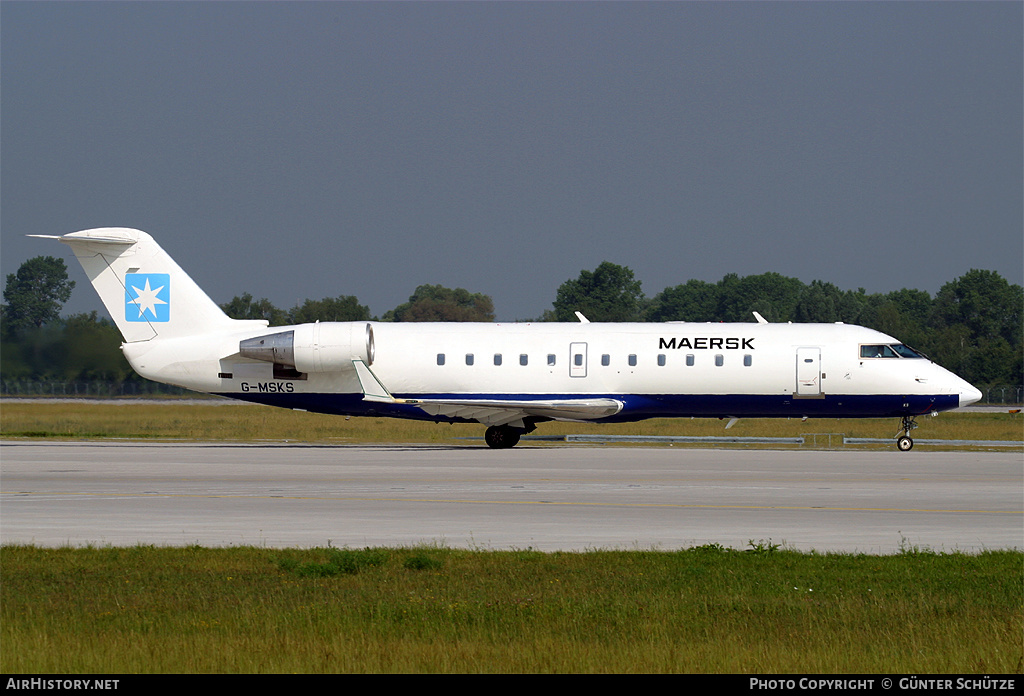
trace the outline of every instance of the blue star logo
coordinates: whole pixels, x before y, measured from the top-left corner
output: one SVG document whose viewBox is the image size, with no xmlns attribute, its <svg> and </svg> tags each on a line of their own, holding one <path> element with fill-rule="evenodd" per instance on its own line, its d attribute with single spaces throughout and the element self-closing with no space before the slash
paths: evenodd
<svg viewBox="0 0 1024 696">
<path fill-rule="evenodd" d="M 139 274 L 126 274 L 125 282 L 126 322 L 168 322 L 170 318 L 170 274 Z"/>
</svg>

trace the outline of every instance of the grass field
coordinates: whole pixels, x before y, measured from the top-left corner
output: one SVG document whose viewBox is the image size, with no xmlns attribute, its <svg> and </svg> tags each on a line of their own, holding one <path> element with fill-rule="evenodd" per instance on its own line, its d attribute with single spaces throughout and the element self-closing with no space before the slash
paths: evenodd
<svg viewBox="0 0 1024 696">
<path fill-rule="evenodd" d="M 293 411 L 264 406 L 218 402 L 181 404 L 174 402 L 37 402 L 6 401 L 0 407 L 0 437 L 171 439 L 212 440 L 257 440 L 352 443 L 396 442 L 455 443 L 459 438 L 482 437 L 484 426 L 477 424 L 443 424 L 382 418 L 349 418 Z M 849 437 L 892 438 L 900 427 L 897 419 L 812 419 L 804 422 L 799 419 L 742 419 L 727 431 L 725 421 L 717 419 L 656 419 L 626 424 L 541 423 L 535 434 L 671 435 L 793 437 L 808 433 L 843 433 Z M 1001 410 L 981 413 L 945 413 L 936 418 L 919 419 L 921 427 L 914 432 L 914 438 L 1021 441 L 1024 437 L 1024 416 Z"/>
<path fill-rule="evenodd" d="M 674 552 L 543 553 L 527 550 L 500 552 L 435 548 L 270 550 L 247 547 L 223 549 L 146 547 L 67 549 L 0 547 L 0 657 L 5 673 L 317 673 L 321 672 L 610 673 L 1018 673 L 1023 669 L 1022 560 L 1021 553 L 941 554 L 913 549 L 891 556 L 801 554 L 758 543 L 744 552 L 709 546 Z"/>
</svg>

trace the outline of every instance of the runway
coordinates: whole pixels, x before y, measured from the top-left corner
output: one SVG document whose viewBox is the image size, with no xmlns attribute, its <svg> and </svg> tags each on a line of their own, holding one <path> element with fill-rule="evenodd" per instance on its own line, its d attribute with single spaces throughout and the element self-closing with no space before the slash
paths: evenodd
<svg viewBox="0 0 1024 696">
<path fill-rule="evenodd" d="M 21 442 L 0 442 L 0 542 L 45 545 L 126 545 L 385 546 L 433 544 L 456 548 L 566 550 L 621 549 L 675 549 L 713 543 L 744 550 L 754 541 L 805 551 L 885 554 L 913 548 L 950 552 L 1024 548 L 1024 469 L 1021 452 L 823 451 L 557 446 L 529 446 L 500 451 L 480 447 L 89 443 Z"/>
</svg>

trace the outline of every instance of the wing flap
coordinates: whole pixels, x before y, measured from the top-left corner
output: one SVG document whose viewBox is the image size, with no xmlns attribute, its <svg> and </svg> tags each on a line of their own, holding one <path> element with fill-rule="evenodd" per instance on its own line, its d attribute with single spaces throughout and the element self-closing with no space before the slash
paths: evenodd
<svg viewBox="0 0 1024 696">
<path fill-rule="evenodd" d="M 456 399 L 406 399 L 401 402 L 415 405 L 431 415 L 443 415 L 448 417 L 472 419 L 488 425 L 500 425 L 530 417 L 541 417 L 556 420 L 586 421 L 608 417 L 619 412 L 623 405 L 621 401 L 607 398 L 534 400 L 512 400 L 470 399 Z"/>
<path fill-rule="evenodd" d="M 352 360 L 365 400 L 377 402 L 414 405 L 430 415 L 475 420 L 487 425 L 501 425 L 520 422 L 527 417 L 539 417 L 557 420 L 583 421 L 604 418 L 618 413 L 624 405 L 620 400 L 608 398 L 552 399 L 524 400 L 482 399 L 469 398 L 459 399 L 415 399 L 394 397 L 362 360 Z"/>
</svg>

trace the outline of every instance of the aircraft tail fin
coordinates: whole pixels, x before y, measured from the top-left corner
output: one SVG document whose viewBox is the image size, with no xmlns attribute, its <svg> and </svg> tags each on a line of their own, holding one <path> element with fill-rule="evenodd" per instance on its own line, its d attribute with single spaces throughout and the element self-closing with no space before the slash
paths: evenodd
<svg viewBox="0 0 1024 696">
<path fill-rule="evenodd" d="M 130 228 L 97 228 L 58 236 L 30 235 L 56 239 L 71 247 L 126 342 L 146 341 L 157 337 L 170 338 L 228 330 L 243 324 L 267 326 L 265 321 L 237 321 L 229 318 L 147 233 Z"/>
</svg>

